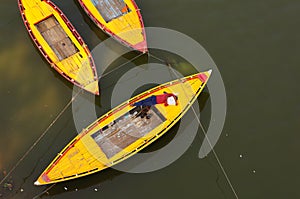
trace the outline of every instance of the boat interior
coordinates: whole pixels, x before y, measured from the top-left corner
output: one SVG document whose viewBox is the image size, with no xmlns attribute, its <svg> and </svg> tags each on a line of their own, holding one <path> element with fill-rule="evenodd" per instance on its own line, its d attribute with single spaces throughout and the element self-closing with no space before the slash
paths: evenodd
<svg viewBox="0 0 300 199">
<path fill-rule="evenodd" d="M 97 9 L 100 13 L 101 15 L 107 23 L 114 19 L 115 19 L 126 14 L 130 12 L 130 10 L 129 8 L 123 0 L 92 0 L 92 2 Z"/>
<path fill-rule="evenodd" d="M 53 15 L 49 17 L 36 24 L 35 25 L 38 30 L 46 41 L 50 46 L 55 53 L 59 60 L 61 61 L 75 54 L 80 51 L 77 48 L 65 32 L 54 16 Z"/>
<path fill-rule="evenodd" d="M 145 107 L 136 107 L 130 111 L 118 118 L 108 125 L 104 127 L 99 131 L 91 135 L 91 136 L 105 154 L 108 159 L 109 159 L 139 139 L 145 136 L 154 129 L 166 120 L 166 119 L 161 113 L 155 106 L 147 106 Z"/>
</svg>

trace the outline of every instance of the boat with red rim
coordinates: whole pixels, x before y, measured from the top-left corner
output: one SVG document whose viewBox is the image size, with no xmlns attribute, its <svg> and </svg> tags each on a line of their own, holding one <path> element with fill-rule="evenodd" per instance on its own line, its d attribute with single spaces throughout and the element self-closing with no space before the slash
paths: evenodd
<svg viewBox="0 0 300 199">
<path fill-rule="evenodd" d="M 18 4 L 24 24 L 31 38 L 41 53 L 49 63 L 56 71 L 73 84 L 94 94 L 99 95 L 98 81 L 98 77 L 95 65 L 91 54 L 87 46 L 84 42 L 82 38 L 67 18 L 55 4 L 49 0 L 18 0 Z"/>
<path fill-rule="evenodd" d="M 134 0 L 78 0 L 78 1 L 84 10 L 94 23 L 100 28 L 108 34 L 124 45 L 140 52 L 145 53 L 148 51 L 145 30 L 143 20 L 141 15 L 140 10 L 137 6 Z"/>
<path fill-rule="evenodd" d="M 161 137 L 180 120 L 192 105 L 200 94 L 210 78 L 211 70 L 192 75 L 163 84 L 146 91 L 124 102 L 99 118 L 80 133 L 60 152 L 38 178 L 34 185 L 43 185 L 65 181 L 89 175 L 115 165 L 123 161 L 137 153 Z M 142 100 L 149 99 L 150 96 L 172 95 L 176 94 L 177 101 L 176 105 L 165 106 L 164 104 L 157 104 L 147 107 L 147 116 L 143 116 L 144 108 L 134 104 Z"/>
</svg>

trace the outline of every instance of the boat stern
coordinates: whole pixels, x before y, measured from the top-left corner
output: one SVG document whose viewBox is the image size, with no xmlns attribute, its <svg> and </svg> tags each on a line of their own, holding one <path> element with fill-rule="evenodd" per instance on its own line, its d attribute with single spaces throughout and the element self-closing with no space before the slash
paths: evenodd
<svg viewBox="0 0 300 199">
<path fill-rule="evenodd" d="M 144 54 L 148 52 L 147 41 L 145 40 L 137 44 L 132 46 L 132 48 L 143 53 Z"/>
<path fill-rule="evenodd" d="M 197 77 L 202 81 L 200 82 L 206 83 L 211 75 L 212 71 L 212 69 L 211 69 L 207 71 L 206 72 L 197 74 Z"/>
<path fill-rule="evenodd" d="M 38 186 L 43 185 L 45 185 L 51 183 L 51 181 L 47 175 L 46 173 L 42 173 L 39 177 L 34 183 L 34 185 Z"/>
<path fill-rule="evenodd" d="M 92 93 L 96 95 L 99 95 L 100 94 L 99 90 L 98 81 L 93 81 L 93 82 L 89 84 L 84 87 L 85 90 Z"/>
</svg>

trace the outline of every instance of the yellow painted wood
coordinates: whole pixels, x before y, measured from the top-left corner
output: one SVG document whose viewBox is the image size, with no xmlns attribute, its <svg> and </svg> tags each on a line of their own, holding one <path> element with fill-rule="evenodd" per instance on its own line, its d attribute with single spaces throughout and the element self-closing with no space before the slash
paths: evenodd
<svg viewBox="0 0 300 199">
<path fill-rule="evenodd" d="M 101 14 L 94 5 L 91 0 L 79 0 L 79 2 L 85 6 L 87 10 L 86 11 L 93 15 L 97 22 L 96 24 L 106 31 L 106 32 L 121 42 L 124 41 L 132 47 L 140 44 L 146 49 L 137 49 L 146 52 L 147 50 L 146 37 L 143 31 L 144 27 L 140 20 L 142 20 L 139 15 L 139 10 L 135 7 L 135 3 L 131 0 L 124 0 L 124 3 L 128 6 L 131 11 L 128 13 L 122 16 L 112 20 L 113 21 L 106 22 Z M 103 25 L 101 27 L 99 23 Z M 118 37 L 116 38 L 115 35 Z"/>
<path fill-rule="evenodd" d="M 90 92 L 95 94 L 99 94 L 98 84 L 98 80 L 93 60 L 89 51 L 89 50 L 85 44 L 81 44 L 75 36 L 71 29 L 66 24 L 59 12 L 58 12 L 51 6 L 46 1 L 36 0 L 19 0 L 25 9 L 23 11 L 28 23 L 34 37 L 44 50 L 46 54 L 53 62 L 52 67 L 56 67 L 56 68 L 63 76 L 67 76 L 68 80 Z M 74 46 L 78 49 L 78 52 L 60 61 L 59 59 L 49 44 L 42 35 L 37 28 L 36 24 L 52 16 L 54 16 L 64 31 L 71 41 Z"/>
<path fill-rule="evenodd" d="M 160 137 L 170 129 L 186 112 L 197 98 L 205 86 L 210 76 L 211 71 L 197 74 L 173 81 L 156 87 L 136 96 L 120 105 L 98 119 L 83 131 L 71 141 L 45 170 L 34 184 L 39 185 L 54 183 L 77 178 L 79 177 L 88 175 L 112 166 L 128 158 L 149 145 Z M 109 159 L 107 157 L 91 136 L 93 134 L 112 122 L 129 111 L 133 108 L 130 104 L 148 97 L 152 95 L 159 95 L 165 93 L 163 92 L 174 93 L 178 96 L 178 106 L 165 106 L 161 104 L 154 105 L 156 107 L 166 119 L 166 120 L 143 137 L 137 140 Z M 199 77 L 199 74 L 204 74 L 208 77 L 203 83 Z M 49 179 L 45 180 L 45 175 Z"/>
</svg>

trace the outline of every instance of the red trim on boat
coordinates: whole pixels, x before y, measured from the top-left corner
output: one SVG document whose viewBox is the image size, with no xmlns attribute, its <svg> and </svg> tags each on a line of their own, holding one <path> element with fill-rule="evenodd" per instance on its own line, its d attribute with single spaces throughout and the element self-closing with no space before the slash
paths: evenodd
<svg viewBox="0 0 300 199">
<path fill-rule="evenodd" d="M 171 82 L 171 83 L 167 85 L 163 85 L 159 87 L 153 89 L 140 96 L 138 96 L 132 99 L 129 103 L 125 103 L 120 107 L 109 113 L 109 114 L 97 121 L 83 133 L 81 133 L 79 138 L 78 138 L 69 145 L 67 149 L 61 155 L 51 166 L 44 174 L 48 174 L 53 168 L 66 154 L 70 149 L 74 147 L 75 144 L 81 140 L 81 138 L 88 134 L 90 131 L 97 127 L 97 125 L 98 125 L 112 115 L 115 114 L 120 111 L 127 107 L 129 106 L 127 105 L 133 104 L 137 101 L 149 95 L 151 95 L 159 90 L 170 87 L 171 86 L 191 80 L 199 78 L 199 74 L 198 74 L 191 77 L 183 79 L 181 79 L 175 82 Z"/>
<path fill-rule="evenodd" d="M 19 8 L 24 24 L 30 36 L 38 48 L 41 53 L 51 66 L 52 67 L 66 79 L 73 84 L 83 89 L 84 89 L 84 86 L 67 75 L 60 70 L 57 65 L 53 62 L 49 56 L 45 51 L 43 47 L 38 41 L 35 36 L 32 32 L 30 25 L 28 22 L 24 12 L 25 8 L 22 3 L 22 0 L 18 0 Z M 61 17 L 73 34 L 77 40 L 81 45 L 84 49 L 88 56 L 90 64 L 93 70 L 94 80 L 98 81 L 98 77 L 95 66 L 94 61 L 89 50 L 83 40 L 80 36 L 79 34 L 67 18 L 62 12 L 54 3 L 49 0 L 41 0 L 43 1 L 53 8 L 56 12 L 58 12 Z M 36 24 L 54 15 L 52 14 L 48 16 L 47 16 L 35 24 Z M 99 95 L 99 91 L 93 94 Z"/>
<path fill-rule="evenodd" d="M 207 74 L 202 73 L 198 75 L 198 77 L 202 82 L 206 82 L 208 78 L 206 75 Z"/>
<path fill-rule="evenodd" d="M 134 45 L 131 44 L 124 40 L 107 28 L 106 27 L 104 24 L 100 23 L 97 19 L 88 9 L 82 1 L 83 0 L 78 0 L 79 3 L 87 14 L 97 26 L 107 33 L 110 36 L 114 38 L 120 42 L 124 45 L 135 50 L 137 50 L 143 53 L 144 53 L 148 52 L 146 35 L 144 27 L 144 25 L 141 14 L 138 7 L 137 7 L 136 3 L 132 0 L 131 1 L 133 4 L 135 8 L 139 18 L 141 25 L 144 38 L 144 42 L 143 40 L 141 43 Z"/>
<path fill-rule="evenodd" d="M 51 181 L 48 176 L 47 174 L 43 174 L 42 177 L 42 179 L 46 182 L 50 182 Z"/>
</svg>

